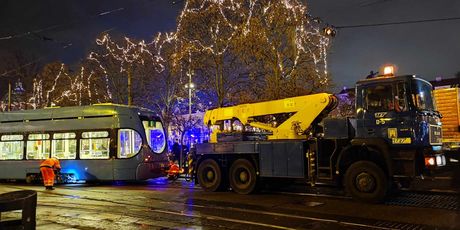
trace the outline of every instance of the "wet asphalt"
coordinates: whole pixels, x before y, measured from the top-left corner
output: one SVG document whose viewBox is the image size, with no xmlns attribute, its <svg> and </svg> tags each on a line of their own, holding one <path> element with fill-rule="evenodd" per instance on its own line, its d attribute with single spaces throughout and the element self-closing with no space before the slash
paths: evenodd
<svg viewBox="0 0 460 230">
<path fill-rule="evenodd" d="M 58 185 L 55 191 L 46 191 L 41 185 L 29 185 L 18 183 L 0 183 L 0 193 L 21 190 L 36 190 L 38 195 L 37 216 L 37 229 L 460 229 L 460 208 L 460 202 L 456 193 L 425 193 L 407 191 L 396 195 L 383 204 L 366 204 L 353 201 L 335 188 L 322 187 L 313 189 L 300 185 L 282 189 L 266 189 L 254 195 L 239 195 L 229 191 L 211 193 L 205 192 L 192 182 L 181 180 L 169 181 L 163 177 L 143 183 L 115 183 Z M 2 220 L 20 217 L 21 213 L 17 211 L 2 213 Z M 450 201 L 450 205 L 441 205 Z"/>
</svg>

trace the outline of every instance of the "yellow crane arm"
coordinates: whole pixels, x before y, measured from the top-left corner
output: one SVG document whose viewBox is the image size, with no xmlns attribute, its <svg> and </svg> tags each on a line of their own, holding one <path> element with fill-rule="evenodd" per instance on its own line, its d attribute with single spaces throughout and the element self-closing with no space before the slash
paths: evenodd
<svg viewBox="0 0 460 230">
<path fill-rule="evenodd" d="M 273 133 L 267 137 L 270 139 L 301 139 L 306 137 L 303 133 L 310 127 L 315 119 L 326 109 L 336 105 L 337 100 L 332 94 L 324 93 L 315 94 L 256 103 L 243 104 L 234 106 L 219 108 L 206 111 L 204 118 L 205 125 L 215 125 L 222 121 L 238 119 L 244 125 L 248 125 L 270 131 Z M 282 114 L 291 114 L 287 120 L 275 127 L 269 124 L 254 121 L 253 118 L 258 116 Z M 212 137 L 210 142 L 215 142 L 216 138 Z"/>
</svg>

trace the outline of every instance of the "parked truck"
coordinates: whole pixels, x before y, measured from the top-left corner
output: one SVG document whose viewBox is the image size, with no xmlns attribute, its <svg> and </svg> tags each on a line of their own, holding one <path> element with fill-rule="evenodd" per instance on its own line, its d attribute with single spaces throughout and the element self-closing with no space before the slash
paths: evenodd
<svg viewBox="0 0 460 230">
<path fill-rule="evenodd" d="M 385 75 L 358 81 L 356 85 L 356 113 L 354 117 L 328 118 L 328 113 L 337 105 L 337 98 L 333 94 L 322 93 L 263 102 L 237 105 L 209 110 L 205 113 L 204 123 L 212 128 L 212 134 L 209 142 L 196 145 L 195 154 L 195 177 L 202 188 L 206 191 L 215 191 L 230 188 L 238 194 L 247 194 L 254 192 L 260 184 L 272 178 L 285 179 L 300 179 L 312 185 L 327 183 L 345 187 L 346 191 L 355 199 L 368 202 L 381 202 L 395 185 L 406 185 L 415 178 L 445 165 L 445 159 L 441 150 L 442 141 L 440 115 L 437 111 L 433 102 L 431 83 L 413 75 L 401 76 Z"/>
</svg>

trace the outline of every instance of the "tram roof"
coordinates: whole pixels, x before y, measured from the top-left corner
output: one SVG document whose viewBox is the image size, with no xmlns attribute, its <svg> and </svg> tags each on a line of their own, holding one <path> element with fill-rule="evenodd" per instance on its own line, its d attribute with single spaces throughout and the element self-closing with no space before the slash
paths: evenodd
<svg viewBox="0 0 460 230">
<path fill-rule="evenodd" d="M 77 119 L 93 117 L 102 117 L 120 115 L 136 115 L 148 117 L 152 119 L 160 119 L 152 111 L 144 108 L 108 103 L 99 104 L 84 106 L 56 107 L 51 107 L 42 109 L 30 110 L 23 110 L 7 112 L 0 112 L 0 122 L 25 121 L 63 119 Z"/>
</svg>

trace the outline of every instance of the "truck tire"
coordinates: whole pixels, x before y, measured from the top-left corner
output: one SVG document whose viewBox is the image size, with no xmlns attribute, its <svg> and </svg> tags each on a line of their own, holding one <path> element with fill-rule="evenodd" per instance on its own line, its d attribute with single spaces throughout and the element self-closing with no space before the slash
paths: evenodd
<svg viewBox="0 0 460 230">
<path fill-rule="evenodd" d="M 255 191 L 257 180 L 257 176 L 254 167 L 251 162 L 245 159 L 239 159 L 234 161 L 230 169 L 229 174 L 229 179 L 230 185 L 233 190 L 234 191 L 239 194 L 249 194 Z"/>
<path fill-rule="evenodd" d="M 382 202 L 385 198 L 387 194 L 389 187 L 388 178 L 382 169 L 376 164 L 370 161 L 359 161 L 352 164 L 347 170 L 345 176 L 345 189 L 347 190 L 348 194 L 352 196 L 352 198 L 357 200 L 372 203 L 377 203 Z"/>
<path fill-rule="evenodd" d="M 197 178 L 198 182 L 200 185 L 205 191 L 212 192 L 216 191 L 220 189 L 222 185 L 222 173 L 220 168 L 216 161 L 212 159 L 207 159 L 205 160 L 199 164 L 197 172 Z"/>
</svg>

